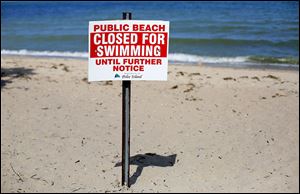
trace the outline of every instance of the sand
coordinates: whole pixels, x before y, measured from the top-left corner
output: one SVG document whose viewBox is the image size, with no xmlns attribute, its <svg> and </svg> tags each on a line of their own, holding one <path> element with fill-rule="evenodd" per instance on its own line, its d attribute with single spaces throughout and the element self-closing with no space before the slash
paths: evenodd
<svg viewBox="0 0 300 194">
<path fill-rule="evenodd" d="M 121 81 L 87 83 L 87 60 L 56 58 L 39 58 L 1 55 L 1 192 L 299 192 L 299 71 L 278 70 L 215 68 L 203 66 L 170 65 L 168 81 L 132 81 L 131 140 L 131 149 L 132 163 L 131 167 L 132 185 L 129 189 L 120 186 L 121 168 L 118 164 L 121 160 Z"/>
</svg>

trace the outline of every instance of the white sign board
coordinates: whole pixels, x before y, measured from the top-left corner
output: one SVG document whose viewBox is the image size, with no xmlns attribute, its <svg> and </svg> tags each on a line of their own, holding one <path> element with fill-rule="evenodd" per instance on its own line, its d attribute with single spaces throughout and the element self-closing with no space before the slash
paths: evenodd
<svg viewBox="0 0 300 194">
<path fill-rule="evenodd" d="M 89 58 L 88 81 L 119 80 L 167 80 L 168 68 L 169 33 L 169 21 L 155 21 L 133 20 L 114 20 L 112 21 L 93 21 L 89 22 Z"/>
</svg>

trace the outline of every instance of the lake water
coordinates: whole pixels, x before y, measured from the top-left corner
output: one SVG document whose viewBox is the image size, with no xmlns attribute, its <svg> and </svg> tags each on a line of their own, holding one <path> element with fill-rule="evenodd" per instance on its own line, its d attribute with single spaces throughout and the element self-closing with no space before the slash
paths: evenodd
<svg viewBox="0 0 300 194">
<path fill-rule="evenodd" d="M 239 66 L 248 65 L 266 65 L 299 66 L 299 2 L 261 2 L 254 2 L 1 2 L 1 54 L 15 54 L 53 56 L 87 57 L 88 45 L 88 22 L 98 20 L 109 20 L 122 19 L 122 11 L 131 11 L 134 20 L 165 20 L 170 21 L 170 62 L 218 64 Z"/>
</svg>

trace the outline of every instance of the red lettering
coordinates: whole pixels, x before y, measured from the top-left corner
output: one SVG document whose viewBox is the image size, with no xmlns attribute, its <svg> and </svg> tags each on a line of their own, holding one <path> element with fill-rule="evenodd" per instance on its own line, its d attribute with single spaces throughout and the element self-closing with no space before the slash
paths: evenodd
<svg viewBox="0 0 300 194">
<path fill-rule="evenodd" d="M 96 59 L 96 65 L 100 65 L 101 64 L 101 60 L 100 59 Z"/>
<path fill-rule="evenodd" d="M 99 25 L 94 25 L 94 31 L 98 30 L 100 27 Z"/>
</svg>

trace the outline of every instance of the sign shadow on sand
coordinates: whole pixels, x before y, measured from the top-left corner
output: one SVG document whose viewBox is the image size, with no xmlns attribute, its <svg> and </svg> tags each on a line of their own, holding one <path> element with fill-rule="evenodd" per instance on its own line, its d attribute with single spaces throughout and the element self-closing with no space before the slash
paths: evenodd
<svg viewBox="0 0 300 194">
<path fill-rule="evenodd" d="M 156 167 L 169 167 L 174 166 L 176 159 L 176 154 L 165 156 L 158 155 L 154 153 L 148 153 L 144 154 L 138 154 L 134 156 L 130 157 L 130 165 L 137 165 L 137 167 L 136 171 L 130 178 L 130 185 L 131 185 L 135 184 L 138 178 L 141 174 L 143 170 L 144 167 L 151 167 L 149 166 Z M 118 162 L 115 166 L 116 167 L 122 166 L 122 162 Z"/>
</svg>

